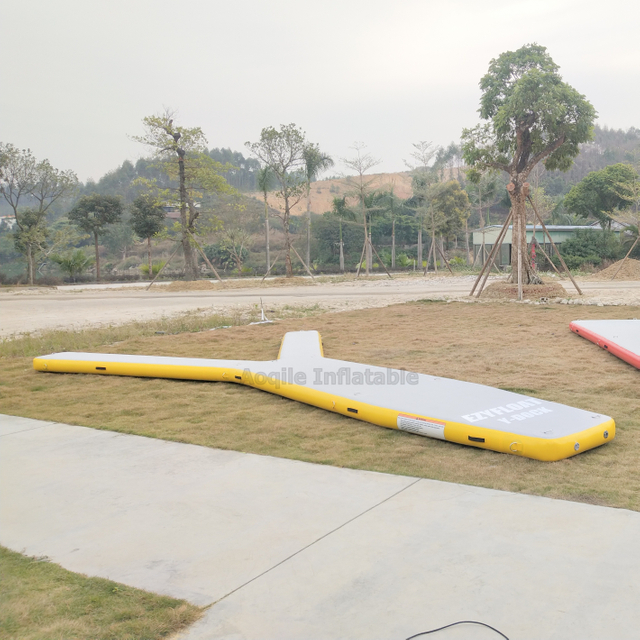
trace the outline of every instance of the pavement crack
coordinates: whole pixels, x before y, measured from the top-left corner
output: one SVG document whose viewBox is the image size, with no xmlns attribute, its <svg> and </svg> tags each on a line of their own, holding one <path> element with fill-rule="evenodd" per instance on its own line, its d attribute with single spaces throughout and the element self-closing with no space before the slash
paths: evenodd
<svg viewBox="0 0 640 640">
<path fill-rule="evenodd" d="M 412 482 L 384 499 L 361 512 L 311 542 L 275 564 L 229 592 L 215 601 L 203 608 L 203 610 L 207 610 L 236 592 L 247 586 L 303 552 L 356 520 L 394 498 L 422 480 L 422 478 L 417 478 Z"/>
<path fill-rule="evenodd" d="M 1 434 L 0 437 L 6 437 L 35 430 L 41 429 L 49 426 L 53 426 L 60 423 L 54 422 L 44 422 L 43 424 L 30 428 L 25 429 L 21 429 L 17 431 L 11 432 L 12 433 Z"/>
</svg>

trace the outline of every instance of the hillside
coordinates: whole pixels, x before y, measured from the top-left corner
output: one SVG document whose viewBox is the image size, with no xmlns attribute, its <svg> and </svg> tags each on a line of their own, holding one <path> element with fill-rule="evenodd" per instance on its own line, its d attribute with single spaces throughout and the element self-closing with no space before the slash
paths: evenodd
<svg viewBox="0 0 640 640">
<path fill-rule="evenodd" d="M 331 210 L 334 197 L 341 197 L 349 193 L 354 188 L 348 183 L 354 178 L 340 178 L 323 180 L 312 183 L 310 193 L 310 207 L 312 212 L 318 214 Z M 412 195 L 410 172 L 372 174 L 365 179 L 372 180 L 371 188 L 379 190 L 388 190 L 393 186 L 395 194 L 402 199 L 406 199 Z M 292 209 L 292 215 L 302 215 L 306 213 L 306 198 L 303 197 L 299 203 Z M 282 210 L 282 201 L 277 198 L 274 193 L 270 193 L 268 199 L 269 205 L 278 210 Z M 263 202 L 263 195 L 259 191 L 246 194 Z"/>
</svg>

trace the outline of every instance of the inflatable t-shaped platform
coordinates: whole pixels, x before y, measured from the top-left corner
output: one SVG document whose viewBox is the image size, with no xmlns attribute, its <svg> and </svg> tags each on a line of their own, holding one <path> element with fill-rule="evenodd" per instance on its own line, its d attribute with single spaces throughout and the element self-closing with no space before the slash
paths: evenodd
<svg viewBox="0 0 640 640">
<path fill-rule="evenodd" d="M 88 353 L 58 353 L 35 358 L 33 364 L 37 371 L 130 376 L 210 381 L 242 384 L 377 425 L 438 439 L 546 461 L 560 460 L 609 442 L 615 437 L 615 423 L 610 417 L 531 397 L 477 384 L 399 370 L 324 358 L 320 334 L 314 330 L 285 333 L 277 360 L 265 361 L 223 360 Z"/>
</svg>

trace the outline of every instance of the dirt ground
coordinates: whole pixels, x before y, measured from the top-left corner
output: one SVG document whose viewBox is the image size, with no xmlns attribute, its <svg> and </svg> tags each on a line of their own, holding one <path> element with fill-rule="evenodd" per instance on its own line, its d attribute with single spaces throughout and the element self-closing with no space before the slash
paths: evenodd
<svg viewBox="0 0 640 640">
<path fill-rule="evenodd" d="M 308 278 L 274 279 L 261 283 L 260 279 L 233 281 L 225 281 L 223 285 L 205 280 L 190 284 L 180 282 L 173 285 L 154 286 L 147 292 L 145 283 L 130 286 L 90 285 L 53 288 L 0 288 L 0 337 L 9 338 L 15 335 L 52 329 L 78 329 L 93 326 L 108 326 L 137 321 L 142 322 L 193 312 L 235 315 L 253 312 L 263 306 L 268 315 L 277 315 L 282 311 L 298 310 L 300 314 L 347 311 L 380 307 L 424 299 L 462 301 L 482 304 L 489 301 L 485 294 L 478 300 L 468 296 L 475 280 L 474 275 L 440 275 L 402 274 L 390 279 L 386 277 L 359 278 L 318 278 L 315 282 Z M 640 305 L 640 280 L 618 281 L 602 281 L 578 280 L 585 295 L 579 296 L 570 282 L 548 276 L 549 283 L 558 283 L 566 290 L 566 294 L 546 295 L 552 303 L 584 305 Z M 489 284 L 501 281 L 494 277 Z"/>
<path fill-rule="evenodd" d="M 615 280 L 623 281 L 636 280 L 640 280 L 640 260 L 629 258 L 625 261 L 621 260 L 602 270 L 590 277 L 590 280 L 612 280 L 615 275 Z"/>
</svg>

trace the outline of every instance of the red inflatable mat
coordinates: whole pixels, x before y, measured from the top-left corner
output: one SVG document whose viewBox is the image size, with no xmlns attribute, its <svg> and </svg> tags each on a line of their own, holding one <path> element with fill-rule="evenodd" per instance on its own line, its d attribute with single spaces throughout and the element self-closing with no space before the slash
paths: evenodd
<svg viewBox="0 0 640 640">
<path fill-rule="evenodd" d="M 569 324 L 571 331 L 587 339 L 640 370 L 640 319 L 631 319 L 629 320 L 596 320 L 574 321 Z"/>
</svg>

